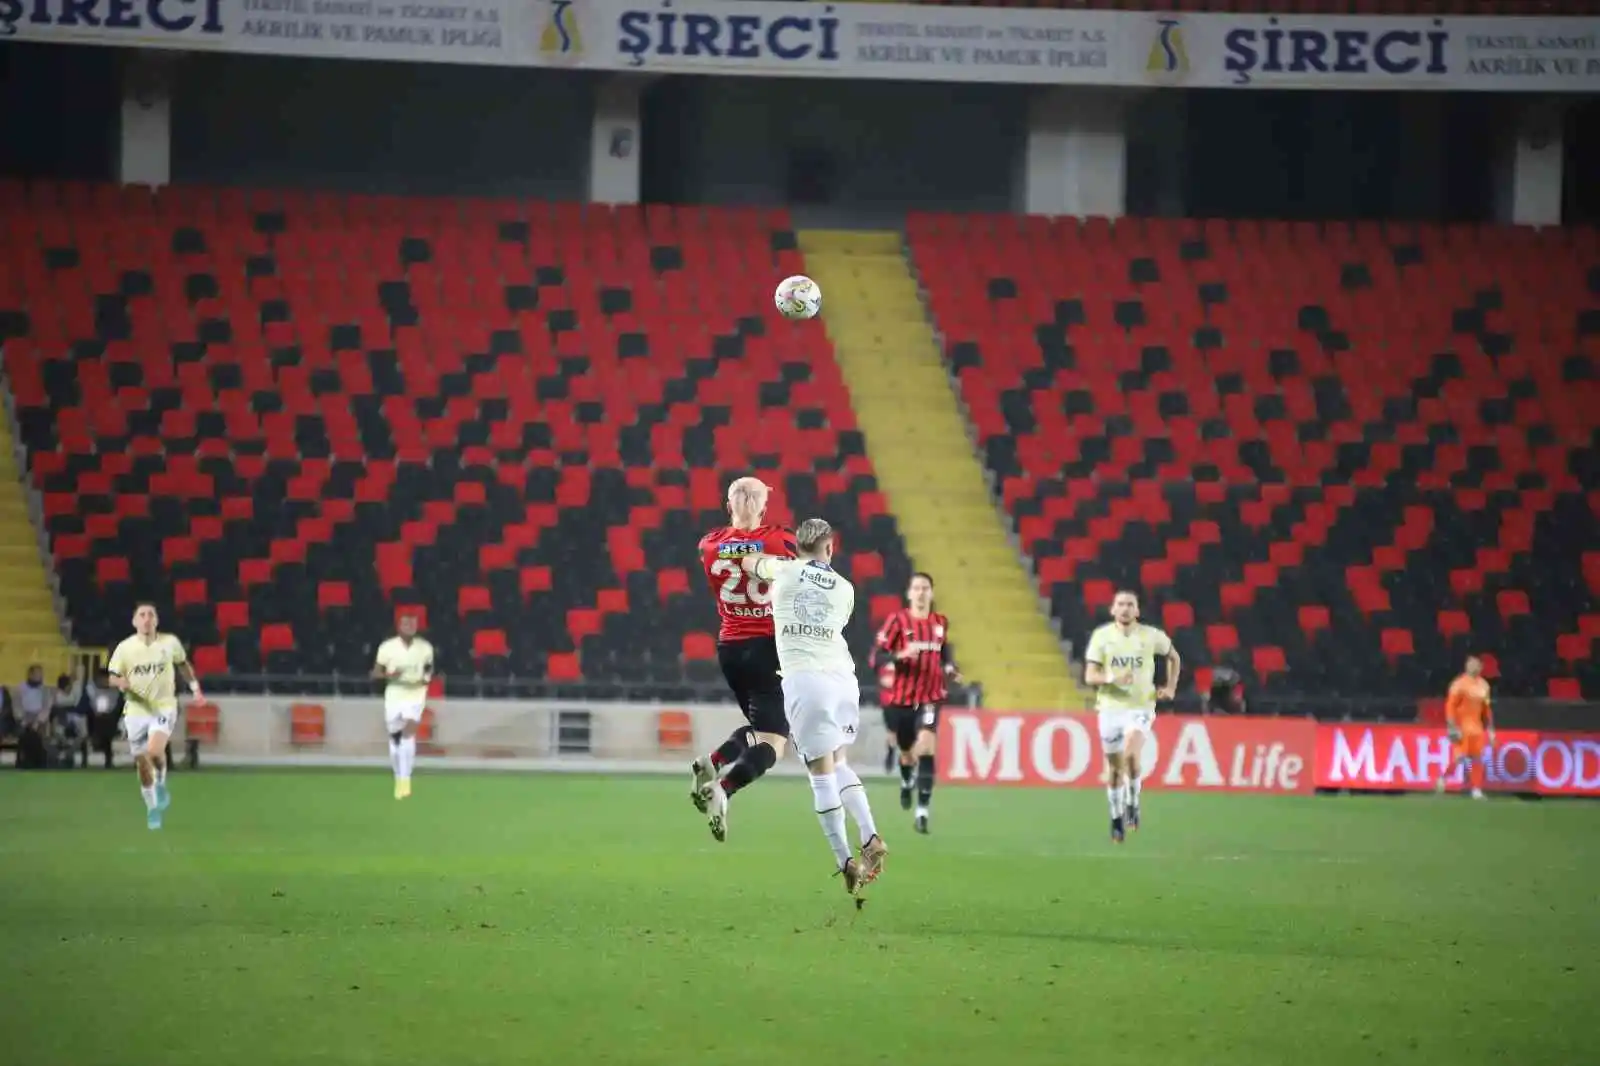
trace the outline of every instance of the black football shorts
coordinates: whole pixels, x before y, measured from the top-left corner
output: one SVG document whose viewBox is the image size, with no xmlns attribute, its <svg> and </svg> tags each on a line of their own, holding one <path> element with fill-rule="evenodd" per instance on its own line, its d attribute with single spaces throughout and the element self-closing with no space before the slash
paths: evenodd
<svg viewBox="0 0 1600 1066">
<path fill-rule="evenodd" d="M 789 733 L 775 641 L 773 637 L 759 637 L 718 644 L 718 659 L 725 678 L 750 726 L 757 731 L 786 737 Z"/>
<path fill-rule="evenodd" d="M 914 746 L 919 733 L 924 730 L 937 732 L 941 708 L 937 703 L 925 703 L 916 705 L 886 706 L 883 711 L 886 730 L 895 737 L 898 745 L 903 750 L 909 750 Z"/>
</svg>

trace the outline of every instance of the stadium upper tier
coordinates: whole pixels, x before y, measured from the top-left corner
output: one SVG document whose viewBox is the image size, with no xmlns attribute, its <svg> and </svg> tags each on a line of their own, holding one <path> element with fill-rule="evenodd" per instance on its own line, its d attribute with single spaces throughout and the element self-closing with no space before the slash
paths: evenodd
<svg viewBox="0 0 1600 1066">
<path fill-rule="evenodd" d="M 108 644 L 125 633 L 135 597 L 154 597 L 204 672 L 364 673 L 399 604 L 422 604 L 445 672 L 635 682 L 717 681 L 714 608 L 694 548 L 703 531 L 725 520 L 721 502 L 729 477 L 754 470 L 775 485 L 775 518 L 823 514 L 843 532 L 846 569 L 881 616 L 910 575 L 894 520 L 886 512 L 823 329 L 779 321 L 771 303 L 772 280 L 802 269 L 785 211 L 598 207 L 499 201 L 396 199 L 228 190 L 13 184 L 0 187 L 0 341 L 77 641 Z M 863 661 L 872 630 L 865 619 L 849 633 Z"/>
<path fill-rule="evenodd" d="M 912 253 L 978 437 L 1024 548 L 1036 561 L 1039 588 L 1070 635 L 1088 632 L 1121 584 L 1144 590 L 1146 617 L 1171 629 L 1195 666 L 1231 659 L 1253 686 L 1319 693 L 1439 692 L 1471 648 L 1495 654 L 1502 693 L 1600 696 L 1593 644 L 1600 631 L 1600 539 L 1600 239 L 1594 231 L 1434 226 L 919 215 L 908 221 Z"/>
<path fill-rule="evenodd" d="M 1142 11 L 1161 13 L 1202 12 L 1319 15 L 1404 15 L 1550 16 L 1554 15 L 1591 16 L 1596 13 L 1593 0 L 914 0 L 918 2 L 948 6 L 975 6 Z"/>
</svg>

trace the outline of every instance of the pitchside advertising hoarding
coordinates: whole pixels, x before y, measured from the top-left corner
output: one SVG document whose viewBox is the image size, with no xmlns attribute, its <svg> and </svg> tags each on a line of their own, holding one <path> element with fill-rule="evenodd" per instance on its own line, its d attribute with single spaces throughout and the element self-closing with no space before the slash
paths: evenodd
<svg viewBox="0 0 1600 1066">
<path fill-rule="evenodd" d="M 0 37 L 127 46 L 303 56 L 652 72 L 1106 86 L 1600 92 L 1600 19 L 1346 16 L 1259 16 L 870 4 L 789 3 L 771 0 L 462 0 L 0 0 Z"/>
<path fill-rule="evenodd" d="M 1410 725 L 1321 724 L 1307 719 L 1159 715 L 1142 761 L 1146 787 L 1175 790 L 1307 794 L 1319 789 L 1362 791 L 1429 791 L 1450 763 L 1450 742 L 1442 730 Z M 941 779 L 950 783 L 1042 787 L 1099 787 L 1105 778 L 1096 720 L 1091 714 L 1019 714 L 947 711 L 941 723 L 938 754 Z M 1489 790 L 1543 795 L 1600 796 L 1600 734 L 1558 733 L 1501 730 L 1487 761 Z M 1458 770 L 1449 781 L 1459 788 L 1462 778 Z"/>
</svg>

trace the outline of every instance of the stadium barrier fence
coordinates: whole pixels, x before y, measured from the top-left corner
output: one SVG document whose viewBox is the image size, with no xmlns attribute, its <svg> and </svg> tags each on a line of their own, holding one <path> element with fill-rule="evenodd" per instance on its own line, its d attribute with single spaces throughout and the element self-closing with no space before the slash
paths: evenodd
<svg viewBox="0 0 1600 1066">
<path fill-rule="evenodd" d="M 1218 716 L 1159 714 L 1142 758 L 1145 783 L 1155 789 L 1306 794 L 1320 790 L 1398 792 L 1428 790 L 1450 763 L 1450 741 L 1440 726 L 1319 720 L 1310 717 Z M 682 772 L 691 757 L 712 749 L 743 721 L 736 707 L 726 702 L 466 699 L 435 697 L 425 714 L 419 749 L 423 768 L 616 773 Z M 193 765 L 337 767 L 387 766 L 387 742 L 381 696 L 213 695 L 181 714 L 175 746 Z M 939 775 L 949 784 L 1050 787 L 1100 787 L 1105 779 L 1096 716 L 1077 712 L 1016 713 L 947 708 L 939 734 Z M 1566 731 L 1502 728 L 1487 761 L 1489 790 L 1539 795 L 1600 796 L 1600 731 Z M 853 760 L 863 772 L 881 773 L 885 736 L 877 709 L 864 706 Z M 781 761 L 777 772 L 800 773 L 800 763 L 792 756 Z"/>
</svg>

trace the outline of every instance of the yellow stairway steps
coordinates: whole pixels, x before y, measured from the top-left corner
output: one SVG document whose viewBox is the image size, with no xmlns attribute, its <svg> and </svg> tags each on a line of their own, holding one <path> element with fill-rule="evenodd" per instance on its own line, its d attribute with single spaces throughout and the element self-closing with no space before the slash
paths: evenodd
<svg viewBox="0 0 1600 1066">
<path fill-rule="evenodd" d="M 865 439 L 868 453 L 916 568 L 934 573 L 939 609 L 950 616 L 954 643 L 964 670 L 984 685 L 987 707 L 1004 710 L 1080 707 L 1083 699 L 1052 623 L 1043 612 L 1030 575 L 1007 537 L 946 372 L 898 232 L 802 231 L 799 238 L 808 271 L 823 289 L 823 319 Z"/>
<path fill-rule="evenodd" d="M 15 459 L 14 439 L 4 405 L 0 403 L 0 684 L 13 684 L 23 679 L 29 664 L 36 661 L 54 669 L 69 658 L 68 644 L 63 638 L 49 577 L 42 559 L 20 469 Z"/>
</svg>

